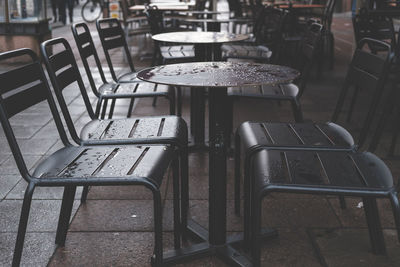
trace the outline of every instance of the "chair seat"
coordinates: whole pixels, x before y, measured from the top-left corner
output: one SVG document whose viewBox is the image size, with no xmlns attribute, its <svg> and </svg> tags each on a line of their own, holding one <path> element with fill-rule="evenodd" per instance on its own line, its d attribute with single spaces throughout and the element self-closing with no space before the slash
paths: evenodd
<svg viewBox="0 0 400 267">
<path fill-rule="evenodd" d="M 42 178 L 41 182 L 46 182 L 46 179 L 56 180 L 59 178 L 61 183 L 63 178 L 72 179 L 77 183 L 90 184 L 108 184 L 126 182 L 130 182 L 134 183 L 138 180 L 147 180 L 160 186 L 163 175 L 173 157 L 174 149 L 168 146 L 137 147 L 133 146 L 83 146 L 78 147 L 73 146 L 63 148 L 57 151 L 49 157 L 37 167 L 33 175 L 35 177 Z"/>
<path fill-rule="evenodd" d="M 93 120 L 84 126 L 80 135 L 84 145 L 97 144 L 102 142 L 107 143 L 123 144 L 132 143 L 163 143 L 187 145 L 187 127 L 185 122 L 182 118 L 175 116 L 156 116 L 152 117 L 142 117 L 123 119 L 97 120 Z"/>
<path fill-rule="evenodd" d="M 175 46 L 160 46 L 160 48 L 161 56 L 165 59 L 176 59 L 189 58 L 193 58 L 195 57 L 194 46 L 192 45 L 177 45 Z"/>
<path fill-rule="evenodd" d="M 222 56 L 224 58 L 241 58 L 254 59 L 258 60 L 267 61 L 271 58 L 272 54 L 271 50 L 265 46 L 259 45 L 260 46 L 244 45 L 237 45 L 225 44 L 221 46 Z"/>
<path fill-rule="evenodd" d="M 349 132 L 341 126 L 331 122 L 323 123 L 284 123 L 254 122 L 245 122 L 239 126 L 237 132 L 241 139 L 242 144 L 246 151 L 249 149 L 256 149 L 262 147 L 277 147 L 296 150 L 297 149 L 325 149 L 352 150 L 355 145 L 354 140 Z"/>
<path fill-rule="evenodd" d="M 251 86 L 235 87 L 229 87 L 227 91 L 228 96 L 233 97 L 238 97 L 259 98 L 269 98 L 273 97 L 275 99 L 281 98 L 282 99 L 291 99 L 296 98 L 299 92 L 299 88 L 295 84 L 291 83 L 290 84 L 274 85 Z"/>
<path fill-rule="evenodd" d="M 141 80 L 135 79 L 139 82 L 123 83 L 118 84 L 116 83 L 107 83 L 100 86 L 98 90 L 102 97 L 116 98 L 129 97 L 133 97 L 156 96 L 166 96 L 170 94 L 172 89 L 169 86 L 165 85 L 143 82 Z"/>
<path fill-rule="evenodd" d="M 356 190 L 364 191 L 367 190 L 387 190 L 394 186 L 393 178 L 390 171 L 383 161 L 370 152 L 357 153 L 338 151 L 302 151 L 268 150 L 261 150 L 254 155 L 253 159 L 252 172 L 254 175 L 254 179 L 255 190 L 275 190 L 284 189 L 287 193 L 288 191 L 311 192 L 313 187 L 319 192 L 336 194 L 340 192 L 344 193 Z"/>
</svg>

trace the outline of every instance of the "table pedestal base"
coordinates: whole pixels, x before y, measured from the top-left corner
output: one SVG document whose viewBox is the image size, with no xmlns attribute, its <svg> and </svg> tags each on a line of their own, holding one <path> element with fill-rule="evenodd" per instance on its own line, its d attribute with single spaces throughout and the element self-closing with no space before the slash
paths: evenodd
<svg viewBox="0 0 400 267">
<path fill-rule="evenodd" d="M 228 237 L 226 243 L 221 245 L 214 245 L 209 243 L 208 236 L 208 231 L 194 221 L 189 220 L 187 230 L 189 235 L 194 239 L 200 240 L 201 243 L 195 244 L 189 247 L 171 251 L 165 252 L 163 256 L 163 262 L 164 266 L 167 266 L 180 263 L 191 260 L 216 255 L 227 264 L 230 266 L 252 266 L 251 261 L 234 247 L 241 247 L 243 240 L 243 233 L 235 234 Z M 279 236 L 277 230 L 273 229 L 263 229 L 261 234 L 263 239 L 268 239 Z"/>
</svg>

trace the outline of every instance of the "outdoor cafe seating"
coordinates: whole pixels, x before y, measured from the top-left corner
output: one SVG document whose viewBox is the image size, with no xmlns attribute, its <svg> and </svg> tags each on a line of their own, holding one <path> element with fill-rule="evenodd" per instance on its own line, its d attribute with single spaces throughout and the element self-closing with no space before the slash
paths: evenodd
<svg viewBox="0 0 400 267">
<path fill-rule="evenodd" d="M 274 252 L 270 244 L 283 250 L 291 242 L 283 241 L 295 231 L 281 233 L 281 220 L 293 220 L 293 214 L 280 215 L 279 203 L 291 202 L 294 210 L 299 209 L 313 220 L 319 220 L 312 203 L 306 206 L 290 199 L 295 195 L 306 195 L 307 203 L 338 201 L 340 212 L 329 206 L 336 213 L 349 213 L 340 228 L 359 220 L 348 209 L 349 199 L 358 198 L 367 224 L 361 236 L 369 236 L 370 243 L 363 242 L 362 250 L 370 256 L 387 257 L 387 222 L 381 222 L 383 206 L 380 201 L 384 198 L 390 205 L 391 235 L 395 235 L 396 247 L 400 241 L 400 208 L 395 149 L 400 126 L 389 124 L 389 118 L 397 106 L 399 78 L 397 78 L 399 46 L 392 17 L 363 13 L 352 19 L 355 42 L 345 71 L 335 69 L 335 85 L 326 86 L 325 77 L 331 77 L 334 60 L 334 33 L 332 15 L 337 1 L 331 0 L 322 3 L 228 0 L 230 10 L 223 14 L 212 1 L 136 3 L 122 0 L 124 19 L 102 18 L 92 25 L 82 22 L 71 25 L 69 32 L 75 41 L 56 36 L 40 43 L 40 55 L 28 48 L 0 51 L 0 119 L 4 135 L 19 173 L 26 183 L 11 264 L 15 267 L 25 264 L 24 250 L 30 249 L 27 240 L 35 192 L 41 187 L 63 188 L 55 235 L 56 248 L 65 248 L 62 258 L 74 257 L 68 239 L 81 233 L 71 226 L 74 221 L 74 204 L 82 207 L 76 213 L 107 212 L 102 208 L 93 210 L 87 208 L 94 190 L 102 188 L 110 194 L 113 187 L 138 188 L 151 194 L 140 203 L 151 216 L 148 227 L 152 241 L 139 252 L 129 249 L 132 254 L 151 249 L 146 264 L 153 266 L 173 266 L 177 264 L 209 265 L 206 256 L 228 266 L 266 266 Z M 27 145 L 20 138 L 14 120 L 37 105 L 42 113 L 50 116 L 55 125 L 57 146 L 47 151 L 32 169 L 23 148 Z M 131 45 L 142 46 L 138 42 L 151 43 L 152 58 L 146 60 L 131 52 Z M 308 119 L 331 114 L 324 97 L 336 103 L 330 121 L 322 122 Z M 108 240 L 108 250 L 122 250 L 115 241 L 127 231 L 113 230 L 114 239 Z M 253 32 L 236 32 L 236 27 L 220 27 L 225 22 L 244 25 Z M 319 264 L 326 264 L 314 240 L 312 246 Z M 80 107 L 79 117 L 71 104 L 70 94 Z M 277 217 L 277 225 L 265 224 L 266 213 L 269 218 Z M 79 186 L 83 188 L 79 204 L 75 201 Z M 146 106 L 145 115 L 135 113 L 140 106 Z M 206 194 L 202 200 L 192 199 L 192 194 Z M 307 235 L 311 234 L 317 227 L 307 225 Z M 143 238 L 137 237 L 136 243 L 142 247 Z M 272 213 L 265 208 L 276 203 Z M 144 265 L 132 259 L 130 265 Z M 388 146 L 388 132 L 393 135 Z M 282 265 L 289 263 L 280 258 Z M 382 150 L 390 156 L 382 156 Z"/>
</svg>

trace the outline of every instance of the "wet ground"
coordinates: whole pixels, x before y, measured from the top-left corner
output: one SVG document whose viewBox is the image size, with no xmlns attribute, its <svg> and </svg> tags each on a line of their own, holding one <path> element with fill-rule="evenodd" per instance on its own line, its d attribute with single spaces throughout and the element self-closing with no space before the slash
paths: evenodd
<svg viewBox="0 0 400 267">
<path fill-rule="evenodd" d="M 74 212 L 64 248 L 56 248 L 54 241 L 62 195 L 62 188 L 40 188 L 34 194 L 22 262 L 22 266 L 149 266 L 153 245 L 151 194 L 140 187 L 95 187 L 90 190 L 86 204 L 80 205 L 80 189 L 76 197 Z M 347 210 L 340 209 L 338 198 L 306 195 L 274 194 L 264 200 L 263 225 L 278 229 L 279 237 L 263 243 L 262 262 L 264 266 L 400 266 L 399 248 L 390 203 L 385 200 L 378 200 L 387 249 L 387 255 L 379 256 L 372 254 L 362 206 L 359 198 L 347 198 Z M 353 33 L 351 21 L 347 15 L 337 15 L 334 20 L 333 27 L 335 38 L 335 62 L 333 70 L 325 66 L 321 77 L 317 77 L 317 70 L 312 73 L 310 83 L 301 99 L 305 120 L 326 121 L 330 119 L 354 48 Z M 21 206 L 26 184 L 20 177 L 3 132 L 0 132 L 0 266 L 8 266 L 11 262 Z M 40 160 L 61 147 L 51 116 L 41 104 L 13 118 L 12 122 L 29 168 L 36 166 Z M 208 156 L 204 153 L 192 153 L 189 158 L 190 174 L 190 216 L 206 228 L 208 223 Z M 239 100 L 234 105 L 235 128 L 244 120 L 293 121 L 291 107 L 285 103 L 268 102 L 249 100 Z M 165 178 L 162 189 L 164 206 L 164 250 L 172 248 L 172 191 L 170 172 Z M 242 218 L 233 214 L 233 158 L 228 158 L 227 228 L 230 233 L 242 231 Z M 83 103 L 76 88 L 71 87 L 65 91 L 75 124 L 81 127 L 88 119 Z M 152 50 L 150 39 L 141 37 L 129 39 L 134 58 L 135 68 L 141 69 L 150 65 L 150 59 L 139 56 Z M 392 115 L 377 153 L 384 158 L 393 173 L 396 183 L 400 173 L 400 161 L 386 156 L 395 119 Z M 169 107 L 167 101 L 158 98 L 156 108 L 151 105 L 153 99 L 139 100 L 132 115 L 146 115 L 167 114 Z M 360 121 L 368 108 L 368 101 L 362 101 L 371 95 L 363 90 L 353 119 L 349 124 L 341 117 L 341 123 L 357 137 L 361 126 Z M 68 25 L 53 29 L 53 37 L 63 36 L 71 43 L 86 83 L 88 83 Z M 186 263 L 181 266 L 226 266 L 219 259 L 212 257 Z M 183 117 L 189 123 L 189 90 L 184 91 Z M 94 25 L 90 25 L 96 46 L 104 66 L 105 61 Z M 125 116 L 129 102 L 119 101 L 115 116 Z M 112 58 L 122 70 L 128 65 L 118 50 Z M 91 93 L 93 104 L 95 98 Z"/>
</svg>

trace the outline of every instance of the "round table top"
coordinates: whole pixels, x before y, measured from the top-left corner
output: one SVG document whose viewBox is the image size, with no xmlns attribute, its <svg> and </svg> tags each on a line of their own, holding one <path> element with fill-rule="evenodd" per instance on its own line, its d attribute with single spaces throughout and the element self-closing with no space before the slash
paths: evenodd
<svg viewBox="0 0 400 267">
<path fill-rule="evenodd" d="M 168 85 L 195 87 L 235 87 L 242 86 L 273 85 L 291 82 L 301 74 L 296 70 L 289 67 L 277 65 L 254 63 L 218 62 L 194 62 L 187 63 L 164 65 L 142 70 L 136 75 L 139 79 L 150 82 Z"/>
<path fill-rule="evenodd" d="M 186 31 L 180 32 L 172 32 L 157 34 L 152 36 L 152 39 L 157 41 L 164 42 L 188 43 L 193 44 L 203 44 L 220 43 L 235 42 L 245 40 L 249 38 L 249 35 L 245 34 L 237 34 L 222 32 L 208 32 Z"/>
</svg>

